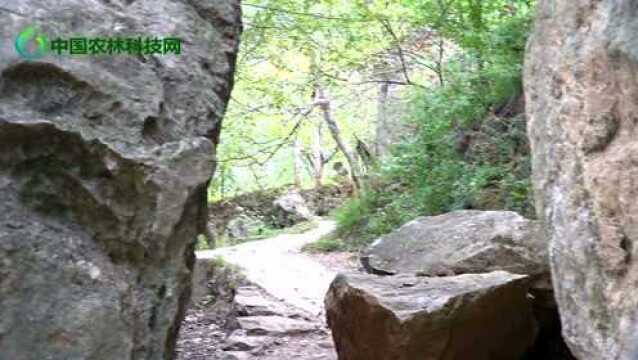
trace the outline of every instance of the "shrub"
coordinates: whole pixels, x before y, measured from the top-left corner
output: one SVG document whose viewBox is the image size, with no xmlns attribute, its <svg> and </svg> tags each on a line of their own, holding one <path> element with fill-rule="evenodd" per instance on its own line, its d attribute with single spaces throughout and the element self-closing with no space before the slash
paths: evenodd
<svg viewBox="0 0 638 360">
<path fill-rule="evenodd" d="M 529 18 L 514 18 L 498 27 L 486 42 L 490 48 L 482 52 L 486 57 L 478 60 L 466 54 L 446 64 L 446 86 L 414 91 L 410 102 L 411 108 L 404 120 L 418 130 L 415 137 L 395 146 L 391 157 L 383 163 L 366 192 L 359 198 L 351 200 L 336 212 L 337 235 L 343 238 L 349 247 L 362 247 L 376 237 L 392 230 L 417 216 L 438 214 L 459 209 L 504 209 L 517 211 L 528 216 L 533 216 L 530 185 L 530 165 L 524 116 L 498 115 L 496 110 L 520 96 L 522 57 Z M 465 149 L 459 147 L 459 136 L 472 135 L 471 145 Z"/>
</svg>

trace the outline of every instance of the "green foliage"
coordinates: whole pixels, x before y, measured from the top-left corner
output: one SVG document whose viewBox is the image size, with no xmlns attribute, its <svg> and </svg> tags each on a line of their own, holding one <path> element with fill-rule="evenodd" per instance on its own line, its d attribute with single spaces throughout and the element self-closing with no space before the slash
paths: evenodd
<svg viewBox="0 0 638 360">
<path fill-rule="evenodd" d="M 350 247 L 361 247 L 376 237 L 392 230 L 417 216 L 438 214 L 459 209 L 510 209 L 532 217 L 529 156 L 523 116 L 500 117 L 493 114 L 497 109 L 520 95 L 522 56 L 530 21 L 530 12 L 526 11 L 510 17 L 501 19 L 494 18 L 483 25 L 490 31 L 484 31 L 475 37 L 447 29 L 466 48 L 446 64 L 447 84 L 413 92 L 410 114 L 405 120 L 418 130 L 416 136 L 394 147 L 393 157 L 384 163 L 368 192 L 344 205 L 336 214 L 338 225 L 338 235 L 347 240 Z M 472 135 L 472 149 L 463 149 L 463 136 Z"/>
<path fill-rule="evenodd" d="M 393 155 L 368 179 L 367 191 L 335 213 L 339 228 L 337 237 L 318 246 L 327 249 L 340 248 L 339 238 L 347 239 L 345 246 L 359 246 L 415 217 L 464 208 L 511 209 L 529 215 L 531 210 L 528 156 L 525 151 L 524 123 L 516 118 L 501 119 L 493 113 L 520 92 L 522 57 L 534 4 L 534 0 L 407 0 L 403 1 L 255 0 L 242 5 L 246 27 L 242 41 L 234 92 L 225 118 L 218 158 L 220 162 L 216 178 L 211 184 L 208 199 L 215 200 L 239 193 L 291 184 L 295 180 L 293 140 L 308 152 L 315 147 L 317 130 L 322 122 L 321 114 L 313 109 L 313 92 L 318 86 L 329 95 L 333 115 L 348 145 L 353 148 L 355 137 L 371 143 L 376 130 L 379 70 L 394 66 L 402 47 L 419 49 L 410 67 L 397 72 L 398 82 L 412 89 L 410 112 L 404 121 L 416 130 L 416 134 L 394 148 Z M 459 137 L 469 132 L 477 136 L 470 150 L 459 148 Z M 325 136 L 318 143 L 328 154 L 336 147 L 332 138 Z M 307 166 L 301 186 L 311 186 L 312 180 Z M 343 154 L 337 154 L 331 161 L 344 161 Z M 336 174 L 327 163 L 328 178 Z M 446 51 L 437 53 L 437 42 Z"/>
<path fill-rule="evenodd" d="M 305 221 L 286 228 L 275 228 L 268 226 L 265 224 L 257 229 L 251 229 L 247 237 L 235 239 L 224 236 L 217 237 L 215 244 L 217 248 L 232 246 L 247 242 L 261 240 L 282 235 L 291 235 L 305 233 L 317 227 L 317 223 L 313 221 Z M 210 247 L 204 235 L 199 235 L 196 250 L 209 250 Z"/>
<path fill-rule="evenodd" d="M 370 189 L 357 198 L 352 199 L 334 212 L 334 217 L 337 223 L 337 231 L 327 239 L 342 242 L 341 249 L 354 250 L 366 245 L 376 237 L 394 230 L 396 226 L 418 216 L 418 212 L 406 206 L 408 203 L 399 189 L 392 191 Z"/>
<path fill-rule="evenodd" d="M 242 5 L 245 26 L 238 62 L 234 92 L 225 117 L 219 150 L 220 167 L 215 181 L 211 183 L 209 199 L 213 201 L 242 193 L 292 184 L 294 180 L 294 158 L 291 144 L 297 138 L 305 149 L 311 148 L 315 129 L 323 121 L 317 109 L 303 116 L 310 107 L 315 86 L 320 85 L 333 100 L 333 115 L 346 140 L 351 146 L 355 136 L 364 139 L 373 132 L 375 85 L 346 86 L 350 82 L 362 82 L 361 71 L 372 54 L 388 46 L 389 40 L 372 14 L 373 9 L 380 8 L 378 4 L 363 5 L 358 2 L 266 0 L 255 0 Z M 328 154 L 337 146 L 325 130 L 322 145 Z M 305 188 L 312 185 L 312 176 L 304 171 L 301 179 Z M 326 166 L 327 184 L 335 174 L 330 166 Z M 339 153 L 331 160 L 345 162 L 343 156 Z"/>
<path fill-rule="evenodd" d="M 463 57 L 444 70 L 454 76 L 465 72 L 464 67 L 484 67 L 491 72 L 510 69 L 508 61 L 524 47 L 519 39 L 524 38 L 532 0 L 416 0 L 394 1 L 381 0 L 359 1 L 307 0 L 253 0 L 242 5 L 245 27 L 239 56 L 234 92 L 225 117 L 218 157 L 220 161 L 218 175 L 209 188 L 211 201 L 241 193 L 294 183 L 292 142 L 296 137 L 307 150 L 311 145 L 313 131 L 321 120 L 317 110 L 304 117 L 300 115 L 309 105 L 314 87 L 320 85 L 334 100 L 333 112 L 345 139 L 352 148 L 355 136 L 369 142 L 375 132 L 376 108 L 376 84 L 372 81 L 380 56 L 420 33 L 431 30 L 437 35 L 462 48 Z M 426 66 L 412 72 L 410 81 L 427 84 L 433 61 L 424 53 L 422 59 Z M 323 146 L 330 152 L 336 145 L 326 135 Z M 312 185 L 311 175 L 304 173 L 302 177 L 303 187 Z M 332 161 L 344 161 L 343 155 L 339 154 Z M 328 166 L 327 179 L 335 175 Z M 484 74 L 488 79 L 499 74 Z M 447 100 L 442 93 L 440 101 Z"/>
<path fill-rule="evenodd" d="M 196 250 L 207 250 L 210 248 L 209 243 L 207 240 L 207 239 L 206 235 L 202 234 L 197 235 Z"/>
</svg>

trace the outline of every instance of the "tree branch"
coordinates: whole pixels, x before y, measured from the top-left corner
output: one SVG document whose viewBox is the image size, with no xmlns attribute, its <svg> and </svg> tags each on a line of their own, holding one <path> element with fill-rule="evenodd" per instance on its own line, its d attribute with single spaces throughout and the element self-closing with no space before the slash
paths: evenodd
<svg viewBox="0 0 638 360">
<path fill-rule="evenodd" d="M 408 71 L 407 65 L 402 47 L 401 46 L 401 42 L 397 35 L 394 31 L 391 25 L 387 20 L 383 19 L 379 19 L 380 22 L 392 37 L 396 47 L 401 65 L 401 69 L 405 79 L 405 83 L 423 88 L 425 89 L 426 87 L 422 85 L 412 82 L 409 76 Z"/>
<path fill-rule="evenodd" d="M 335 148 L 331 154 L 327 157 L 324 158 L 322 153 L 322 160 L 323 164 L 326 164 L 330 162 L 334 156 L 338 153 L 339 149 L 340 148 L 336 147 Z"/>
<path fill-rule="evenodd" d="M 280 143 L 270 146 L 258 151 L 257 153 L 249 154 L 244 156 L 232 158 L 227 158 L 217 162 L 229 162 L 247 160 L 252 160 L 251 165 L 257 164 L 261 166 L 272 159 L 277 152 L 286 145 L 290 143 L 290 139 L 295 135 L 300 128 L 304 120 L 312 111 L 318 104 L 313 102 L 306 110 L 302 111 L 301 109 L 293 116 L 292 120 L 301 114 L 301 118 L 298 120 L 289 133 Z M 259 153 L 266 153 L 269 155 L 263 160 L 258 160 Z M 271 151 L 266 151 L 270 148 L 275 148 Z"/>
<path fill-rule="evenodd" d="M 279 8 L 249 3 L 242 2 L 242 5 L 272 11 L 302 16 L 312 17 L 320 19 L 331 20 L 343 21 L 350 22 L 368 22 L 371 20 L 348 18 L 328 16 L 322 14 L 314 13 L 309 13 L 301 12 Z"/>
</svg>

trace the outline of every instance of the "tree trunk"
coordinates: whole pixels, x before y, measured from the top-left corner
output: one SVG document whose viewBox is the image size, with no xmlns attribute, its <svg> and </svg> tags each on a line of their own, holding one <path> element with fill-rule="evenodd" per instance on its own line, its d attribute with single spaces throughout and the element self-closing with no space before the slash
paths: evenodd
<svg viewBox="0 0 638 360">
<path fill-rule="evenodd" d="M 323 186 L 323 179 L 324 167 L 325 163 L 324 158 L 322 135 L 323 123 L 318 121 L 313 137 L 312 154 L 312 163 L 313 175 L 315 183 L 316 188 Z"/>
<path fill-rule="evenodd" d="M 443 64 L 444 60 L 445 44 L 443 37 L 443 35 L 438 35 L 440 36 L 437 46 L 438 44 L 438 58 L 436 62 L 436 73 L 439 81 L 439 85 L 442 87 L 446 86 L 445 85 L 444 76 L 443 71 L 444 73 Z"/>
<path fill-rule="evenodd" d="M 360 170 L 366 174 L 372 167 L 376 161 L 373 154 L 370 151 L 368 147 L 364 142 L 357 138 L 357 142 L 356 149 L 358 155 L 361 160 L 360 165 L 361 163 Z"/>
<path fill-rule="evenodd" d="M 322 88 L 317 88 L 316 93 L 316 104 L 319 105 L 322 111 L 324 120 L 332 136 L 340 150 L 344 155 L 350 168 L 350 175 L 353 186 L 357 192 L 361 187 L 359 177 L 358 165 L 357 164 L 356 159 L 349 150 L 342 138 L 340 130 L 335 120 L 333 119 L 331 111 L 330 100 L 325 95 Z"/>
<path fill-rule="evenodd" d="M 293 143 L 294 165 L 294 182 L 296 188 L 301 189 L 303 184 L 302 178 L 303 176 L 303 163 L 302 144 L 297 135 Z"/>
<path fill-rule="evenodd" d="M 225 166 L 224 166 L 220 168 L 220 199 L 223 200 L 224 200 L 225 192 L 225 182 L 226 170 Z"/>
<path fill-rule="evenodd" d="M 387 149 L 387 128 L 388 100 L 390 83 L 386 82 L 381 82 L 378 89 L 377 108 L 376 140 L 375 149 L 375 156 L 380 157 L 386 153 Z"/>
</svg>

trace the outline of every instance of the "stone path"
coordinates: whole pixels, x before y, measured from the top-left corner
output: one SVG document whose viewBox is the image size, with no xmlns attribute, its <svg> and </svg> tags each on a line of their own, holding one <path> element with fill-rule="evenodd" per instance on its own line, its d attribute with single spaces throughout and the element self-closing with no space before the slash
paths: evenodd
<svg viewBox="0 0 638 360">
<path fill-rule="evenodd" d="M 234 309 L 233 324 L 228 330 L 228 324 L 222 324 L 204 309 L 190 309 L 182 326 L 182 334 L 178 343 L 178 359 L 183 360 L 276 360 L 289 359 L 312 360 L 338 360 L 329 330 L 326 326 L 322 300 L 337 272 L 352 267 L 348 253 L 313 256 L 301 252 L 301 248 L 334 230 L 335 224 L 331 221 L 321 220 L 315 229 L 302 234 L 286 234 L 269 239 L 241 244 L 233 247 L 197 252 L 198 262 L 221 257 L 228 263 L 238 266 L 250 284 L 238 288 L 232 305 Z"/>
</svg>

